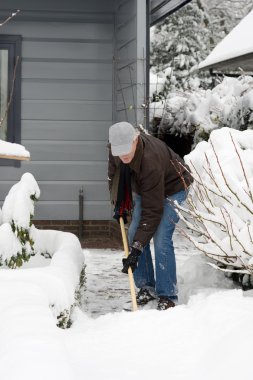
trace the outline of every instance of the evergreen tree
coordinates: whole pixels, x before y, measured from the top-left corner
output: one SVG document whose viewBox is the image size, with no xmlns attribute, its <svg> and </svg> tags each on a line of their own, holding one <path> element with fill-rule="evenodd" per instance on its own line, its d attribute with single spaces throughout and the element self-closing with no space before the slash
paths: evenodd
<svg viewBox="0 0 253 380">
<path fill-rule="evenodd" d="M 210 48 L 212 49 L 233 29 L 252 9 L 252 0 L 223 0 L 222 2 L 219 0 L 203 0 L 204 5 L 207 13 L 208 13 L 210 22 L 209 26 L 210 34 Z"/>
<path fill-rule="evenodd" d="M 210 50 L 209 25 L 210 21 L 208 15 L 205 10 L 202 0 L 193 0 L 192 2 L 164 20 L 154 28 L 151 46 L 151 66 L 155 72 L 165 72 L 166 78 L 165 88 L 165 93 L 176 89 L 183 90 L 194 87 L 195 83 L 199 84 L 198 79 L 205 81 L 205 72 L 200 79 L 194 71 L 200 61 L 204 59 Z"/>
<path fill-rule="evenodd" d="M 210 86 L 211 82 L 208 72 L 199 72 L 195 71 L 196 67 L 225 36 L 239 23 L 241 19 L 247 15 L 252 8 L 252 0 L 225 0 L 221 2 L 220 0 L 194 0 L 187 5 L 175 13 L 169 16 L 152 29 L 151 46 L 151 70 L 156 73 L 162 72 L 166 77 L 164 92 L 166 94 L 171 91 L 178 90 L 194 89 L 199 84 L 205 88 Z"/>
</svg>

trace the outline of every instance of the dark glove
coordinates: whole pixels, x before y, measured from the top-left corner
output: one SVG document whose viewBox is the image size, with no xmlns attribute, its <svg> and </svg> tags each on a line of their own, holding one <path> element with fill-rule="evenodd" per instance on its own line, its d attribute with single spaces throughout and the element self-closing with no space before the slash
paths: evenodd
<svg viewBox="0 0 253 380">
<path fill-rule="evenodd" d="M 128 215 L 126 211 L 123 212 L 121 216 L 119 212 L 118 210 L 114 210 L 114 213 L 113 218 L 119 223 L 120 216 L 121 217 L 122 217 L 125 225 L 126 224 L 128 223 L 127 217 Z"/>
<path fill-rule="evenodd" d="M 122 272 L 126 274 L 128 274 L 128 270 L 130 266 L 131 268 L 133 273 L 135 269 L 136 269 L 138 261 L 139 256 L 141 255 L 142 251 L 136 248 L 132 247 L 130 249 L 130 253 L 127 258 L 123 258 L 122 261 L 123 265 Z"/>
</svg>

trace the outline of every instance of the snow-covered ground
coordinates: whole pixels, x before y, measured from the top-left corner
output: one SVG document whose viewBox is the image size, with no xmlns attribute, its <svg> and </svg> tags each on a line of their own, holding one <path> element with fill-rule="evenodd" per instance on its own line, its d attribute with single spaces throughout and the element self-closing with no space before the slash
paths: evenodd
<svg viewBox="0 0 253 380">
<path fill-rule="evenodd" d="M 155 307 L 132 312 L 121 311 L 130 299 L 128 277 L 121 273 L 121 260 L 124 252 L 107 250 L 84 250 L 87 277 L 82 309 L 76 309 L 71 329 L 63 330 L 56 327 L 54 317 L 47 305 L 48 301 L 46 296 L 40 288 L 27 282 L 5 280 L 0 285 L 0 380 L 81 380 L 152 379 L 157 378 L 193 380 L 252 379 L 251 344 L 253 336 L 252 318 L 253 310 L 253 300 L 251 291 L 244 293 L 238 289 L 220 272 L 207 265 L 205 258 L 193 249 L 177 231 L 175 238 L 180 298 L 176 308 L 160 312 Z"/>
<path fill-rule="evenodd" d="M 64 333 L 70 363 L 75 371 L 73 379 L 140 379 L 149 379 L 160 378 L 194 380 L 211 379 L 219 380 L 244 378 L 248 380 L 252 379 L 250 344 L 253 333 L 252 323 L 253 301 L 251 292 L 244 293 L 238 289 L 221 273 L 210 267 L 203 256 L 190 247 L 180 234 L 176 232 L 175 241 L 177 260 L 180 298 L 178 307 L 162 312 L 157 311 L 153 302 L 153 309 L 148 308 L 133 312 L 121 311 L 130 299 L 128 277 L 120 273 L 122 253 L 117 251 L 85 250 L 87 281 L 87 288 L 83 308 L 84 312 L 77 310 L 72 328 Z"/>
</svg>

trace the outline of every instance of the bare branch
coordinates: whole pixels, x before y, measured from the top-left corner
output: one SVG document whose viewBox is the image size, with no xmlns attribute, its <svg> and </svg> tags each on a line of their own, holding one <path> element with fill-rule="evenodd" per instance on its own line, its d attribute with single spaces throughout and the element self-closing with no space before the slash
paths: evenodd
<svg viewBox="0 0 253 380">
<path fill-rule="evenodd" d="M 12 12 L 12 14 L 8 17 L 1 23 L 0 22 L 0 27 L 2 27 L 7 23 L 20 12 L 20 10 L 16 10 L 18 11 Z"/>
<path fill-rule="evenodd" d="M 246 192 L 246 193 L 250 198 L 253 203 L 253 198 L 251 190 L 249 184 L 248 180 L 244 166 L 242 162 L 242 160 L 235 143 L 231 133 L 230 131 L 230 136 L 235 149 L 237 155 L 239 159 L 241 167 L 242 167 L 243 174 L 248 188 L 249 194 Z"/>
</svg>

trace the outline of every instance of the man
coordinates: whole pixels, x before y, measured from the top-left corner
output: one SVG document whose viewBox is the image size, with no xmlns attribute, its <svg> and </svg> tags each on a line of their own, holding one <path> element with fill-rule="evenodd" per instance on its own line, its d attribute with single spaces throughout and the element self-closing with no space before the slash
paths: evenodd
<svg viewBox="0 0 253 380">
<path fill-rule="evenodd" d="M 131 173 L 131 182 L 128 187 L 124 183 L 124 188 L 132 193 L 134 206 L 131 223 L 129 227 L 128 234 L 130 253 L 127 259 L 123 259 L 123 272 L 128 274 L 128 267 L 132 268 L 136 287 L 140 289 L 137 295 L 137 304 L 143 305 L 158 297 L 158 310 L 165 310 L 174 306 L 177 301 L 177 287 L 176 266 L 172 235 L 179 218 L 174 208 L 173 202 L 177 201 L 180 205 L 185 199 L 187 194 L 187 187 L 191 184 L 192 179 L 181 158 L 168 147 L 165 143 L 154 137 L 138 132 L 129 122 L 120 122 L 111 126 L 109 130 L 109 138 L 110 146 L 108 172 L 109 186 L 112 202 L 116 203 L 122 173 Z M 150 248 L 150 241 L 153 237 L 155 256 L 155 277 Z"/>
</svg>

